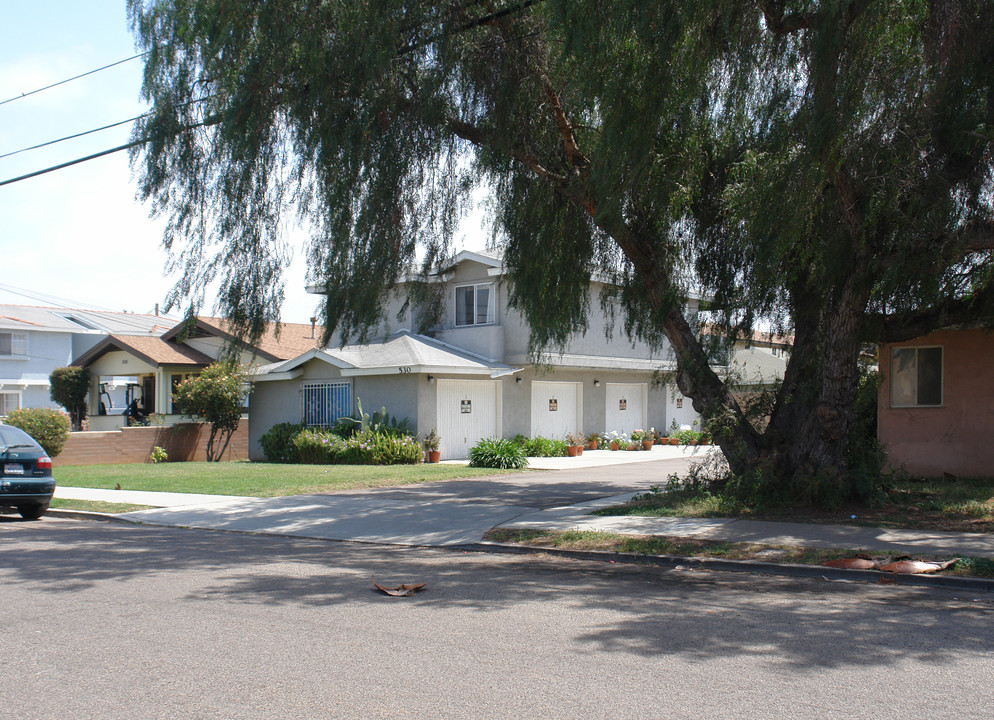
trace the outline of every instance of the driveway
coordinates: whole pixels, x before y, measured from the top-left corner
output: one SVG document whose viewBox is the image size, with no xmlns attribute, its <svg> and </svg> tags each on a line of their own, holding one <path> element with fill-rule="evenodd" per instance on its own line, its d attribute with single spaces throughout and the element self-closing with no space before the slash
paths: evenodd
<svg viewBox="0 0 994 720">
<path fill-rule="evenodd" d="M 489 528 L 550 508 L 567 506 L 647 490 L 650 486 L 664 483 L 671 473 L 684 473 L 694 459 L 661 454 L 650 460 L 639 452 L 639 462 L 625 462 L 622 454 L 612 453 L 614 464 L 605 465 L 602 458 L 588 466 L 570 470 L 536 471 L 486 478 L 460 480 L 332 494 L 301 495 L 275 498 L 231 498 L 212 503 L 160 508 L 127 513 L 123 517 L 145 523 L 365 542 L 413 545 L 454 545 L 478 542 Z"/>
</svg>

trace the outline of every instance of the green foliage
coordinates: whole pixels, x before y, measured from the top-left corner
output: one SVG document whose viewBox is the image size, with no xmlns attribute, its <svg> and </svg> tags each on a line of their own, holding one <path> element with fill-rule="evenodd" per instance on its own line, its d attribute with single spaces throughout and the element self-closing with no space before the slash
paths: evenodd
<svg viewBox="0 0 994 720">
<path fill-rule="evenodd" d="M 87 413 L 87 400 L 90 388 L 91 376 L 87 369 L 73 366 L 56 368 L 49 376 L 51 399 L 66 409 L 70 416 L 73 430 L 81 430 L 83 421 Z"/>
<path fill-rule="evenodd" d="M 343 438 L 330 431 L 317 429 L 306 429 L 297 434 L 293 441 L 300 462 L 307 464 L 391 465 L 400 464 L 416 464 L 422 462 L 422 449 L 415 437 L 388 432 L 365 430 L 347 438 Z"/>
<path fill-rule="evenodd" d="M 168 454 L 166 450 L 159 446 L 154 446 L 150 454 L 149 459 L 150 463 L 156 464 L 168 461 Z"/>
<path fill-rule="evenodd" d="M 283 422 L 273 426 L 260 437 L 260 443 L 267 461 L 274 463 L 299 463 L 297 449 L 293 439 L 306 427 L 303 423 L 295 423 Z"/>
<path fill-rule="evenodd" d="M 175 389 L 173 395 L 174 404 L 181 413 L 190 417 L 210 424 L 210 433 L 206 449 L 208 463 L 220 459 L 240 421 L 244 399 L 250 389 L 247 369 L 233 362 L 222 362 L 211 363 L 200 375 L 181 382 Z"/>
<path fill-rule="evenodd" d="M 501 438 L 490 438 L 481 440 L 469 450 L 470 467 L 508 469 L 521 469 L 527 466 L 528 462 L 523 446 L 513 440 Z"/>
<path fill-rule="evenodd" d="M 19 428 L 25 432 L 38 442 L 50 457 L 55 457 L 61 453 L 69 437 L 71 423 L 67 413 L 57 410 L 46 408 L 23 408 L 11 411 L 6 417 L 5 423 L 11 426 Z"/>
<path fill-rule="evenodd" d="M 438 451 L 440 447 L 441 437 L 437 434 L 437 429 L 433 427 L 429 433 L 425 437 L 423 441 L 424 450 L 431 452 Z"/>
<path fill-rule="evenodd" d="M 567 455 L 567 444 L 565 440 L 545 438 L 540 436 L 529 438 L 518 433 L 512 441 L 522 447 L 525 457 L 559 457 Z"/>
<path fill-rule="evenodd" d="M 313 221 L 309 267 L 326 293 L 325 332 L 366 339 L 386 322 L 386 299 L 402 278 L 427 282 L 432 271 L 445 270 L 460 211 L 482 185 L 493 188 L 493 244 L 502 250 L 510 297 L 531 327 L 530 350 L 561 347 L 589 326 L 591 278 L 596 276 L 609 331 L 676 348 L 680 388 L 704 413 L 736 474 L 783 497 L 836 496 L 862 495 L 862 480 L 851 483 L 849 447 L 857 393 L 859 343 L 907 339 L 956 323 L 994 325 L 994 260 L 990 251 L 990 158 L 994 152 L 994 18 L 984 0 L 891 3 L 573 0 L 497 4 L 446 0 L 375 0 L 347 3 L 128 0 L 128 12 L 147 60 L 143 93 L 153 109 L 136 124 L 134 161 L 142 195 L 167 221 L 164 237 L 178 281 L 170 303 L 222 279 L 219 309 L 238 331 L 258 335 L 279 314 L 286 250 L 273 241 L 296 210 Z M 787 379 L 768 404 L 769 424 L 756 429 L 715 371 L 681 306 L 690 287 L 711 297 L 709 318 L 730 337 L 767 318 L 796 338 Z M 429 322 L 439 316 L 438 295 L 412 298 Z"/>
<path fill-rule="evenodd" d="M 358 418 L 342 417 L 336 423 L 333 429 L 335 433 L 345 437 L 349 437 L 359 433 L 390 434 L 404 436 L 410 434 L 410 421 L 407 417 L 401 420 L 389 414 L 384 407 L 370 415 L 363 411 L 361 399 L 357 397 Z"/>
</svg>

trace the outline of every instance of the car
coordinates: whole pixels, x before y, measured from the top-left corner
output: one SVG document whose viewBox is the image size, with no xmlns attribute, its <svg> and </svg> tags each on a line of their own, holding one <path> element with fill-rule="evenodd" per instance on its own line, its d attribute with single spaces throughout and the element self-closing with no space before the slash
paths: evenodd
<svg viewBox="0 0 994 720">
<path fill-rule="evenodd" d="M 16 427 L 0 424 L 0 507 L 14 507 L 24 519 L 35 520 L 40 518 L 49 508 L 55 489 L 55 483 L 52 472 L 52 461 L 45 450 L 28 434 Z"/>
</svg>

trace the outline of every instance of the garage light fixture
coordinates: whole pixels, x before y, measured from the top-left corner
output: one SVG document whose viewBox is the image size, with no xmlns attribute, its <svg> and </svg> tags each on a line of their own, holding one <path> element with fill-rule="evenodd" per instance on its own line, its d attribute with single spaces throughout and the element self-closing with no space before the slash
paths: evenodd
<svg viewBox="0 0 994 720">
<path fill-rule="evenodd" d="M 593 383 L 595 387 L 600 387 L 601 383 L 598 379 L 594 379 Z"/>
<path fill-rule="evenodd" d="M 428 375 L 427 378 L 427 382 L 431 384 L 435 382 L 435 377 L 432 375 Z"/>
</svg>

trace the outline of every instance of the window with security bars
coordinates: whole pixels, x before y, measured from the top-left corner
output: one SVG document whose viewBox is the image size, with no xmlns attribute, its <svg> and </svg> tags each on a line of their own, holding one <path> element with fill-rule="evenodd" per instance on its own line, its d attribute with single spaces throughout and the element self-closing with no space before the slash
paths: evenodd
<svg viewBox="0 0 994 720">
<path fill-rule="evenodd" d="M 340 417 L 352 415 L 351 383 L 347 381 L 304 382 L 301 387 L 302 411 L 302 420 L 307 427 L 319 426 L 332 426 Z"/>
</svg>

